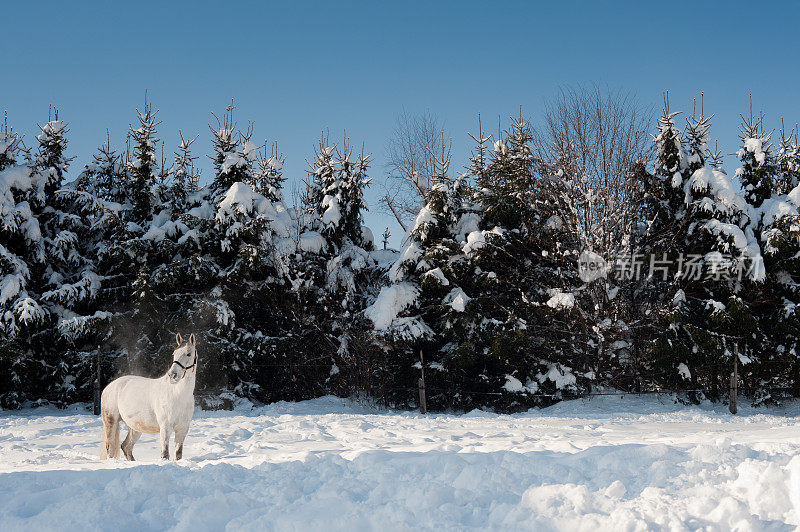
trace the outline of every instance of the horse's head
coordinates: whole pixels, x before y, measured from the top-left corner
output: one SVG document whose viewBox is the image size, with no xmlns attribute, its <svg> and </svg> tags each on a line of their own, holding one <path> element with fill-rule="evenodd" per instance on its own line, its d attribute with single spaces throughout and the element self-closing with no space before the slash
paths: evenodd
<svg viewBox="0 0 800 532">
<path fill-rule="evenodd" d="M 167 374 L 169 380 L 173 385 L 185 377 L 188 371 L 196 367 L 197 361 L 196 344 L 195 335 L 191 334 L 188 342 L 184 342 L 179 332 L 176 336 L 177 347 L 173 352 L 173 362 Z"/>
</svg>

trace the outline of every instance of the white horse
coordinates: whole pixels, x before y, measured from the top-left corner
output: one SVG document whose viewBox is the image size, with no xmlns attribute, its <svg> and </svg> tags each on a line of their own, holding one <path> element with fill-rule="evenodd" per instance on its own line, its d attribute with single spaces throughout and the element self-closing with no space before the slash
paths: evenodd
<svg viewBox="0 0 800 532">
<path fill-rule="evenodd" d="M 101 415 L 104 426 L 103 443 L 101 459 L 117 458 L 119 449 L 119 421 L 124 421 L 129 430 L 121 448 L 127 460 L 134 460 L 132 449 L 142 433 L 160 433 L 161 459 L 169 459 L 169 440 L 171 431 L 175 433 L 175 460 L 181 460 L 184 442 L 194 410 L 194 393 L 197 365 L 197 357 L 195 335 L 191 335 L 188 342 L 183 341 L 181 335 L 176 335 L 177 348 L 173 351 L 173 362 L 168 372 L 160 378 L 153 379 L 137 376 L 123 376 L 113 381 L 103 390 L 101 398 Z"/>
</svg>

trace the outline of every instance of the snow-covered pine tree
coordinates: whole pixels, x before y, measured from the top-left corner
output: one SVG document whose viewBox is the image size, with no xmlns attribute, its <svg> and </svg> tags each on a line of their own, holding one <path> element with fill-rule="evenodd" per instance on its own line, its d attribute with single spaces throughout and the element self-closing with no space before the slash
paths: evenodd
<svg viewBox="0 0 800 532">
<path fill-rule="evenodd" d="M 331 376 L 330 382 L 335 386 L 340 381 L 347 381 L 346 375 L 365 371 L 355 354 L 368 352 L 372 346 L 366 333 L 370 328 L 363 314 L 372 294 L 370 290 L 374 285 L 375 262 L 370 253 L 374 248 L 372 232 L 363 224 L 363 212 L 367 207 L 364 197 L 364 189 L 371 183 L 367 174 L 370 158 L 362 152 L 355 162 L 351 161 L 352 152 L 346 139 L 337 151 L 336 174 L 331 185 L 327 188 L 317 212 L 323 212 L 319 223 L 326 242 L 326 303 L 322 306 L 331 309 L 317 315 L 320 330 L 326 331 L 338 345 L 332 371 L 339 370 L 338 377 Z M 360 393 L 352 384 L 349 388 L 339 389 L 344 393 Z"/>
<path fill-rule="evenodd" d="M 60 191 L 70 160 L 65 154 L 67 125 L 58 119 L 57 111 L 40 130 L 37 150 L 28 168 L 10 167 L 3 173 L 8 192 L 5 197 L 9 204 L 3 211 L 12 217 L 4 224 L 9 232 L 4 257 L 6 263 L 17 271 L 4 277 L 4 306 L 14 302 L 4 314 L 3 327 L 8 338 L 12 340 L 18 357 L 11 368 L 25 394 L 18 393 L 15 398 L 44 399 L 62 404 L 87 397 L 86 380 L 79 377 L 88 370 L 82 356 L 87 334 L 96 318 L 92 304 L 99 286 L 99 279 L 94 270 L 89 243 L 90 226 L 82 208 L 95 202 L 73 202 L 74 197 Z M 36 377 L 23 377 L 14 367 L 37 365 Z"/>
<path fill-rule="evenodd" d="M 467 172 L 476 187 L 485 187 L 489 185 L 488 176 L 489 160 L 487 154 L 487 143 L 491 140 L 491 136 L 484 136 L 480 114 L 479 112 L 478 117 L 478 135 L 477 137 L 470 133 L 468 134 L 475 144 L 475 146 L 470 155 L 470 161 Z"/>
<path fill-rule="evenodd" d="M 187 200 L 187 196 L 197 191 L 198 189 L 200 170 L 195 167 L 195 161 L 199 158 L 192 155 L 191 146 L 198 136 L 192 138 L 184 137 L 182 131 L 179 130 L 180 141 L 174 154 L 173 165 L 170 170 L 171 181 L 169 193 L 170 199 L 173 205 L 173 210 L 184 210 L 188 205 Z"/>
<path fill-rule="evenodd" d="M 749 207 L 746 229 L 749 235 L 753 235 L 757 246 L 764 241 L 765 222 L 764 217 L 765 202 L 769 201 L 780 185 L 778 179 L 776 163 L 770 140 L 771 134 L 765 134 L 763 126 L 763 114 L 756 119 L 753 117 L 751 100 L 749 116 L 740 115 L 742 122 L 739 128 L 742 146 L 736 153 L 741 165 L 734 174 L 739 179 L 745 201 Z M 763 282 L 756 284 L 746 284 L 744 288 L 743 300 L 751 312 L 762 315 L 772 308 L 764 306 L 761 294 L 764 288 Z M 766 352 L 761 348 L 765 345 L 763 331 L 759 329 L 749 332 L 749 338 L 744 339 L 749 349 L 749 356 L 755 360 L 762 360 L 770 357 L 770 353 Z M 765 270 L 765 264 L 759 266 Z M 759 281 L 764 280 L 763 276 Z"/>
<path fill-rule="evenodd" d="M 24 147 L 22 141 L 22 137 L 14 131 L 8 123 L 7 111 L 4 111 L 3 121 L 0 125 L 0 172 L 11 166 L 16 166 L 19 158 L 24 151 Z"/>
<path fill-rule="evenodd" d="M 201 370 L 210 392 L 230 391 L 238 395 L 266 401 L 285 396 L 291 386 L 285 382 L 286 389 L 281 390 L 282 381 L 288 374 L 275 369 L 294 354 L 286 345 L 287 325 L 292 322 L 293 302 L 286 283 L 285 265 L 278 249 L 284 250 L 291 239 L 291 216 L 284 204 L 265 197 L 251 188 L 256 148 L 249 140 L 252 130 L 243 133 L 235 128 L 232 105 L 212 131 L 216 173 L 210 187 L 193 196 L 199 204 L 187 212 L 187 225 L 192 229 L 183 236 L 198 240 L 197 247 L 181 252 L 181 259 L 173 262 L 174 275 L 183 278 L 202 272 L 190 286 L 203 295 L 189 304 L 191 325 L 204 332 L 207 367 Z M 298 377 L 289 371 L 289 377 Z"/>
<path fill-rule="evenodd" d="M 470 282 L 474 271 L 456 236 L 457 226 L 463 213 L 461 209 L 464 188 L 462 179 L 451 180 L 442 174 L 428 192 L 427 199 L 406 239 L 401 255 L 389 271 L 389 285 L 382 288 L 376 300 L 366 311 L 376 330 L 389 341 L 389 360 L 385 370 L 389 388 L 387 398 L 391 403 L 407 405 L 416 401 L 416 385 L 422 356 L 428 390 L 428 405 L 434 409 L 468 404 L 474 397 L 465 397 L 466 390 L 454 385 L 462 379 L 464 369 L 458 361 L 459 338 L 470 321 L 470 298 L 460 283 Z"/>
<path fill-rule="evenodd" d="M 796 142 L 782 127 L 780 144 L 776 164 L 769 169 L 768 154 L 763 157 L 767 171 L 774 170 L 775 175 L 771 177 L 774 188 L 772 196 L 762 202 L 760 206 L 751 206 L 752 229 L 761 244 L 766 276 L 764 283 L 749 287 L 749 298 L 759 319 L 765 341 L 752 342 L 752 362 L 743 374 L 751 386 L 754 402 L 776 400 L 787 393 L 782 390 L 768 391 L 769 387 L 792 388 L 792 395 L 800 397 L 800 345 L 797 340 L 800 329 L 800 313 L 797 306 L 800 302 L 800 286 L 796 281 L 800 273 L 800 189 L 797 189 L 800 164 Z M 742 150 L 748 150 L 746 142 Z"/>
<path fill-rule="evenodd" d="M 18 407 L 33 391 L 26 380 L 33 367 L 29 352 L 25 345 L 29 328 L 34 328 L 45 318 L 35 294 L 28 292 L 31 276 L 30 262 L 41 262 L 44 252 L 39 223 L 32 211 L 29 200 L 32 190 L 32 171 L 29 165 L 18 164 L 23 151 L 22 138 L 9 127 L 5 116 L 0 133 L 0 333 L 0 382 L 2 386 L 0 394 L 0 406 L 7 408 Z"/>
<path fill-rule="evenodd" d="M 366 174 L 370 158 L 363 155 L 355 162 L 351 161 L 352 151 L 345 141 L 338 155 L 338 161 L 334 164 L 332 159 L 328 162 L 326 151 L 331 149 L 325 146 L 322 150 L 322 155 L 318 157 L 320 164 L 315 170 L 315 174 L 323 185 L 321 201 L 315 208 L 321 233 L 326 240 L 328 249 L 332 254 L 350 244 L 360 247 L 373 247 L 372 236 L 364 234 L 362 210 L 366 208 L 364 197 L 364 189 L 369 185 L 370 181 Z"/>
<path fill-rule="evenodd" d="M 740 182 L 744 197 L 750 208 L 748 229 L 754 236 L 757 242 L 763 244 L 765 227 L 764 210 L 774 203 L 771 198 L 780 185 L 775 158 L 773 154 L 770 140 L 771 134 L 765 134 L 763 126 L 763 113 L 756 120 L 753 116 L 751 99 L 749 117 L 741 116 L 742 122 L 739 128 L 742 145 L 736 154 L 741 165 L 736 171 L 736 176 Z M 745 355 L 750 362 L 740 373 L 747 380 L 751 382 L 757 380 L 760 372 L 763 376 L 763 365 L 775 359 L 774 353 L 766 340 L 764 326 L 768 327 L 772 324 L 757 320 L 758 327 L 753 327 L 741 341 L 747 349 Z M 744 286 L 742 299 L 749 311 L 758 317 L 771 314 L 774 310 L 776 301 L 768 303 L 769 297 L 764 297 L 769 291 L 769 283 L 749 283 Z M 753 388 L 754 394 L 761 394 L 760 387 L 763 383 L 759 383 Z M 772 262 L 771 257 L 766 257 L 764 265 L 765 271 L 768 264 Z"/>
<path fill-rule="evenodd" d="M 102 232 L 102 241 L 97 248 L 97 271 L 103 279 L 101 291 L 104 309 L 113 315 L 109 339 L 103 346 L 104 355 L 113 372 L 132 372 L 153 377 L 163 366 L 164 350 L 169 346 L 163 339 L 175 331 L 163 331 L 164 317 L 160 313 L 153 294 L 154 272 L 171 260 L 174 248 L 170 240 L 163 237 L 169 232 L 175 234 L 178 228 L 172 223 L 167 193 L 159 174 L 164 174 L 156 156 L 157 114 L 146 97 L 143 110 L 137 109 L 138 128 L 130 125 L 126 141 L 128 145 L 123 163 L 125 170 L 123 191 L 119 194 L 113 193 L 108 197 L 118 201 L 105 201 L 103 214 L 96 224 L 97 229 Z"/>
<path fill-rule="evenodd" d="M 76 183 L 77 188 L 91 194 L 98 199 L 107 202 L 120 203 L 124 201 L 126 192 L 125 184 L 125 169 L 122 163 L 122 157 L 111 146 L 110 137 L 107 131 L 107 141 L 98 148 L 90 163 L 86 164 Z"/>
<path fill-rule="evenodd" d="M 52 345 L 59 370 L 54 373 L 56 380 L 53 396 L 61 405 L 77 401 L 89 401 L 92 395 L 97 346 L 104 343 L 113 315 L 104 308 L 103 279 L 97 272 L 97 251 L 102 233 L 98 229 L 98 222 L 105 217 L 107 203 L 81 188 L 79 180 L 66 184 L 55 192 L 53 206 L 58 215 L 57 234 L 48 254 L 50 268 L 56 271 L 48 290 L 42 294 L 42 299 L 47 301 L 57 319 Z"/>
<path fill-rule="evenodd" d="M 0 126 L 0 171 L 17 164 L 17 160 L 20 154 L 23 150 L 22 138 L 8 124 L 7 111 L 4 111 L 3 123 Z"/>
<path fill-rule="evenodd" d="M 337 175 L 336 163 L 334 159 L 335 147 L 329 144 L 327 136 L 323 134 L 315 150 L 315 157 L 313 162 L 309 163 L 308 178 L 302 200 L 305 211 L 310 215 L 311 230 L 321 231 L 323 227 L 322 217 L 331 205 L 323 205 L 327 189 L 335 186 Z"/>
<path fill-rule="evenodd" d="M 155 207 L 154 202 L 153 189 L 157 181 L 156 169 L 158 164 L 156 153 L 156 145 L 159 141 L 156 137 L 156 128 L 161 122 L 156 120 L 157 111 L 153 111 L 152 105 L 145 95 L 145 102 L 142 111 L 136 110 L 139 124 L 138 128 L 130 127 L 130 138 L 133 143 L 133 154 L 127 165 L 127 175 L 128 187 L 127 200 L 132 205 L 131 220 L 141 225 L 153 214 Z"/>
<path fill-rule="evenodd" d="M 792 388 L 791 396 L 800 397 L 800 285 L 797 281 L 800 276 L 800 192 L 796 187 L 787 195 L 776 196 L 762 204 L 763 216 L 762 245 L 766 274 L 765 282 L 755 290 L 751 296 L 757 304 L 758 317 L 766 340 L 754 349 L 757 355 L 753 364 L 748 365 L 749 381 L 756 401 L 775 400 L 788 394 L 783 391 L 768 391 L 765 387 Z"/>
<path fill-rule="evenodd" d="M 364 226 L 363 212 L 368 209 L 364 196 L 365 189 L 370 186 L 371 180 L 367 174 L 371 158 L 362 151 L 355 163 L 349 161 L 350 155 L 346 142 L 339 160 L 340 177 L 342 194 L 342 219 L 341 223 L 344 237 L 354 245 L 371 252 L 374 246 L 374 238 L 370 230 Z"/>
<path fill-rule="evenodd" d="M 531 146 L 533 136 L 529 124 L 521 117 L 512 120 L 511 128 L 495 142 L 489 161 L 485 162 L 482 149 L 485 138 L 480 130 L 468 173 L 475 178 L 480 209 L 473 212 L 474 226 L 465 236 L 464 251 L 476 262 L 473 310 L 478 320 L 473 326 L 475 332 L 463 349 L 464 355 L 473 350 L 470 387 L 489 394 L 481 400 L 503 409 L 517 409 L 550 402 L 553 396 L 577 392 L 574 361 L 569 355 L 576 347 L 576 330 L 569 324 L 574 318 L 574 296 L 571 292 L 577 269 L 566 261 L 563 252 L 570 247 L 556 207 L 565 191 L 557 187 L 558 179 L 548 176 L 537 180 L 537 162 L 533 156 Z"/>
<path fill-rule="evenodd" d="M 254 174 L 255 185 L 254 189 L 272 201 L 277 202 L 283 201 L 283 195 L 282 191 L 283 185 L 286 179 L 283 176 L 283 165 L 285 161 L 285 157 L 278 152 L 277 140 L 271 146 L 271 153 L 267 152 L 266 141 L 263 147 L 263 152 L 259 152 L 256 158 L 258 165 L 258 169 Z"/>
<path fill-rule="evenodd" d="M 658 132 L 654 137 L 656 161 L 654 173 L 645 182 L 645 202 L 647 206 L 649 244 L 655 252 L 668 251 L 665 247 L 672 241 L 676 223 L 681 223 L 686 211 L 684 186 L 685 178 L 692 175 L 683 168 L 692 166 L 695 170 L 702 166 L 705 160 L 699 151 L 702 142 L 707 142 L 700 134 L 702 130 L 692 129 L 692 164 L 687 164 L 680 131 L 676 128 L 674 119 L 680 112 L 670 112 L 668 97 L 665 93 L 663 112 L 657 122 Z M 707 136 L 708 127 L 704 124 L 704 132 Z"/>
<path fill-rule="evenodd" d="M 775 191 L 780 194 L 787 194 L 800 184 L 800 147 L 797 140 L 797 130 L 793 130 L 787 135 L 782 119 L 781 138 L 776 159 L 776 176 Z"/>
<path fill-rule="evenodd" d="M 251 189 L 254 182 L 254 164 L 257 148 L 250 140 L 252 133 L 252 124 L 245 133 L 238 129 L 234 117 L 235 106 L 233 102 L 226 109 L 221 121 L 217 116 L 213 115 L 217 122 L 216 126 L 208 125 L 211 131 L 214 154 L 212 158 L 215 174 L 212 184 L 210 185 L 212 193 L 217 200 L 223 195 L 236 183 L 247 183 Z"/>
<path fill-rule="evenodd" d="M 703 167 L 706 157 L 701 152 L 701 147 L 706 144 L 710 120 L 691 118 L 687 120 L 687 133 L 692 138 L 688 141 L 689 151 L 685 150 L 682 135 L 675 125 L 675 117 L 681 113 L 670 111 L 668 93 L 665 93 L 662 113 L 657 122 L 657 133 L 652 137 L 656 155 L 653 174 L 646 174 L 644 181 L 644 212 L 646 223 L 645 232 L 640 242 L 643 256 L 659 261 L 678 261 L 687 251 L 687 234 L 692 221 L 689 216 L 685 186 L 693 172 Z M 675 313 L 673 298 L 679 289 L 675 270 L 665 275 L 644 276 L 639 288 L 639 297 L 643 299 L 641 306 L 646 315 L 645 321 L 648 325 L 641 341 L 645 352 L 644 369 L 650 369 L 654 366 L 666 374 L 671 386 L 678 377 L 677 368 L 679 364 L 686 364 L 685 360 L 671 360 L 673 339 L 665 339 L 663 331 L 670 327 L 670 319 Z M 657 383 L 664 381 L 664 374 L 652 375 L 650 370 L 643 373 Z"/>
<path fill-rule="evenodd" d="M 353 164 L 349 158 L 348 147 L 344 144 L 344 156 L 340 156 L 337 166 L 337 171 L 323 178 L 322 201 L 315 209 L 319 217 L 320 231 L 327 243 L 326 248 L 330 253 L 334 253 L 341 248 L 345 240 L 345 211 L 347 207 L 344 188 L 344 181 L 352 178 Z"/>
<path fill-rule="evenodd" d="M 330 212 L 323 222 L 323 216 L 332 206 L 332 199 L 324 193 L 329 189 L 338 188 L 339 174 L 335 161 L 336 147 L 328 144 L 327 136 L 323 135 L 315 148 L 315 159 L 310 162 L 300 209 L 293 211 L 297 235 L 295 251 L 284 263 L 285 276 L 289 283 L 291 294 L 284 302 L 292 318 L 288 336 L 289 342 L 284 347 L 282 363 L 286 364 L 284 379 L 299 385 L 302 381 L 307 389 L 292 393 L 306 393 L 310 390 L 330 392 L 332 386 L 336 386 L 341 376 L 341 358 L 338 353 L 349 350 L 347 336 L 340 329 L 342 316 L 354 302 L 336 298 L 335 293 L 342 287 L 355 287 L 351 259 L 357 268 L 365 262 L 364 252 L 350 245 L 342 257 L 342 241 L 330 237 L 340 233 L 341 212 Z M 336 198 L 336 208 L 340 206 Z"/>
<path fill-rule="evenodd" d="M 66 124 L 58 119 L 58 110 L 55 109 L 45 126 L 40 126 L 41 132 L 37 137 L 39 145 L 34 161 L 34 168 L 38 175 L 38 185 L 45 199 L 45 203 L 55 198 L 55 191 L 61 188 L 66 171 L 71 159 L 66 157 L 64 153 L 66 146 L 66 134 L 68 130 Z"/>
<path fill-rule="evenodd" d="M 491 163 L 484 168 L 480 167 L 482 145 L 478 145 L 478 153 L 473 156 L 473 164 L 477 163 L 479 166 L 473 169 L 479 175 L 475 176 L 477 187 L 481 196 L 481 201 L 486 211 L 486 215 L 502 227 L 516 227 L 529 221 L 527 217 L 533 215 L 528 205 L 534 191 L 533 160 L 531 149 L 532 133 L 528 124 L 520 117 L 512 120 L 512 127 L 503 138 L 498 138 L 494 145 Z"/>
<path fill-rule="evenodd" d="M 775 163 L 770 140 L 771 134 L 765 134 L 763 130 L 763 116 L 756 118 L 752 116 L 752 102 L 748 118 L 741 114 L 742 122 L 739 128 L 742 146 L 736 154 L 742 166 L 736 170 L 736 176 L 739 180 L 747 203 L 758 209 L 764 201 L 771 196 L 775 187 Z"/>
<path fill-rule="evenodd" d="M 59 399 L 68 397 L 71 383 L 70 362 L 58 348 L 60 343 L 57 327 L 61 313 L 58 307 L 62 302 L 52 294 L 57 294 L 67 272 L 78 260 L 76 249 L 78 236 L 73 232 L 62 228 L 65 215 L 56 203 L 56 191 L 61 188 L 70 159 L 65 156 L 67 125 L 58 118 L 58 110 L 51 114 L 37 137 L 38 146 L 32 162 L 32 175 L 35 193 L 31 204 L 40 227 L 44 254 L 43 261 L 31 260 L 29 266 L 31 275 L 28 291 L 40 304 L 41 317 L 36 328 L 29 328 L 25 344 L 30 356 L 45 368 L 49 378 L 38 380 L 31 391 L 36 398 Z M 89 287 L 79 286 L 77 291 L 84 292 Z"/>
<path fill-rule="evenodd" d="M 702 104 L 700 117 L 693 113 L 692 117 L 688 118 L 684 136 L 685 148 L 685 153 L 684 157 L 685 165 L 685 176 L 691 176 L 697 170 L 706 166 L 706 162 L 709 151 L 709 139 L 710 121 L 712 117 L 705 117 L 702 111 Z"/>
<path fill-rule="evenodd" d="M 737 193 L 731 179 L 721 170 L 703 166 L 686 179 L 683 188 L 686 207 L 685 218 L 671 237 L 672 249 L 678 256 L 667 255 L 673 261 L 678 261 L 674 282 L 664 284 L 670 291 L 665 295 L 670 304 L 665 314 L 669 324 L 668 333 L 657 338 L 654 345 L 652 365 L 656 380 L 671 389 L 700 389 L 704 392 L 689 394 L 691 399 L 704 396 L 718 399 L 724 391 L 737 344 L 744 357 L 759 342 L 762 334 L 748 295 L 748 287 L 764 279 L 764 268 L 759 246 L 751 225 L 751 212 L 744 195 Z"/>
<path fill-rule="evenodd" d="M 111 334 L 113 322 L 129 303 L 127 296 L 129 292 L 128 279 L 112 256 L 123 256 L 129 261 L 130 257 L 125 250 L 125 244 L 116 238 L 124 234 L 124 205 L 128 188 L 126 169 L 122 155 L 112 148 L 109 134 L 107 130 L 106 142 L 101 145 L 76 180 L 60 191 L 59 196 L 65 204 L 65 209 L 82 220 L 82 227 L 78 238 L 82 256 L 98 276 L 99 286 L 90 302 L 90 307 L 73 323 L 83 328 L 83 344 L 90 349 L 102 349 L 102 374 L 106 380 L 127 367 L 118 367 L 118 360 L 122 353 L 120 346 L 108 340 L 117 337 Z M 80 384 L 85 386 L 94 376 L 81 374 Z M 82 357 L 87 364 L 95 361 Z"/>
</svg>

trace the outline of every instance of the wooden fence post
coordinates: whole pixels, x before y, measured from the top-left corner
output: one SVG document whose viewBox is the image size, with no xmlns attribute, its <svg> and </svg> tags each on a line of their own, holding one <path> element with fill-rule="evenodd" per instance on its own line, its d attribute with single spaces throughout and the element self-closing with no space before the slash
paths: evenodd
<svg viewBox="0 0 800 532">
<path fill-rule="evenodd" d="M 427 414 L 426 395 L 425 390 L 424 367 L 423 351 L 420 349 L 420 362 L 421 376 L 418 381 L 419 391 L 419 405 L 421 414 Z"/>
<path fill-rule="evenodd" d="M 101 381 L 101 366 L 100 345 L 97 349 L 96 360 L 96 371 L 94 387 L 94 401 L 93 410 L 95 416 L 100 414 Z"/>
<path fill-rule="evenodd" d="M 733 370 L 730 377 L 730 384 L 729 407 L 731 414 L 737 414 L 737 406 L 738 380 L 738 344 L 736 344 L 734 351 Z"/>
</svg>

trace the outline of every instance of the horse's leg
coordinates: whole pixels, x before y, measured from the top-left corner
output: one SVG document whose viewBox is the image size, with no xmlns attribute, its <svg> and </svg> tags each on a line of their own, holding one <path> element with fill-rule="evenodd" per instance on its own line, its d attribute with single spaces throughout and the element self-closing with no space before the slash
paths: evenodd
<svg viewBox="0 0 800 532">
<path fill-rule="evenodd" d="M 166 425 L 161 425 L 160 428 L 161 457 L 161 459 L 168 460 L 169 458 L 169 439 L 170 433 Z"/>
<path fill-rule="evenodd" d="M 132 451 L 133 447 L 140 437 L 142 433 L 129 428 L 126 437 L 121 446 L 123 452 L 128 461 L 135 461 Z"/>
<path fill-rule="evenodd" d="M 184 426 L 182 425 L 175 428 L 175 460 L 180 460 L 182 457 L 183 448 L 183 444 L 184 440 L 188 433 L 189 425 L 188 423 Z"/>
<path fill-rule="evenodd" d="M 103 429 L 103 438 L 101 452 L 101 460 L 105 460 L 109 458 L 109 448 L 108 443 L 111 437 L 111 427 L 106 415 L 102 415 Z"/>
<path fill-rule="evenodd" d="M 114 458 L 118 458 L 120 449 L 120 418 L 116 416 L 115 420 L 114 439 Z"/>
<path fill-rule="evenodd" d="M 119 421 L 111 412 L 102 412 L 102 418 L 104 427 L 103 444 L 103 448 L 101 454 L 101 459 L 116 458 L 118 445 Z"/>
</svg>

